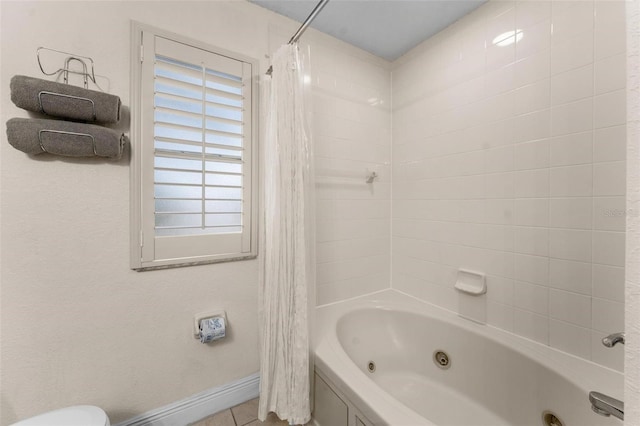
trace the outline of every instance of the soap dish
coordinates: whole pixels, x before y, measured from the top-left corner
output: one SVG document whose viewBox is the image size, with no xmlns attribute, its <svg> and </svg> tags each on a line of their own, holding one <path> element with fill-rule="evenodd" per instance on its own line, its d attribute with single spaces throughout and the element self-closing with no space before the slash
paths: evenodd
<svg viewBox="0 0 640 426">
<path fill-rule="evenodd" d="M 486 293 L 487 289 L 486 284 L 485 274 L 483 273 L 467 270 L 459 269 L 457 275 L 456 282 L 454 286 L 456 290 L 471 295 L 478 296 Z"/>
</svg>

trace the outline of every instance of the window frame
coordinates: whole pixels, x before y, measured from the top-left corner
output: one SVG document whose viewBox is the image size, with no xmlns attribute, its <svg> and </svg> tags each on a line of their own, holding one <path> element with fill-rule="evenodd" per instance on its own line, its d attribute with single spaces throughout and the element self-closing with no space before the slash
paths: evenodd
<svg viewBox="0 0 640 426">
<path fill-rule="evenodd" d="M 132 150 L 130 176 L 130 268 L 138 271 L 251 259 L 256 258 L 258 250 L 258 206 L 259 200 L 258 171 L 259 76 L 259 63 L 256 59 L 210 45 L 206 43 L 153 27 L 136 21 L 131 21 L 131 77 L 130 86 L 131 100 L 131 146 Z M 250 199 L 243 198 L 243 227 L 242 238 L 247 239 L 246 230 L 248 226 L 248 250 L 217 253 L 213 250 L 207 254 L 199 254 L 195 255 L 187 253 L 183 256 L 167 258 L 158 258 L 155 247 L 156 234 L 148 235 L 150 227 L 149 222 L 154 223 L 155 215 L 154 209 L 145 208 L 145 199 L 149 196 L 148 191 L 154 192 L 154 185 L 145 189 L 145 174 L 153 173 L 155 155 L 149 153 L 149 144 L 153 145 L 153 129 L 146 129 L 145 124 L 149 119 L 143 98 L 145 65 L 154 64 L 155 52 L 145 51 L 145 37 L 153 38 L 158 37 L 193 48 L 241 62 L 250 66 L 251 102 L 243 108 L 251 108 L 251 116 L 248 122 L 251 134 L 244 137 L 245 152 L 251 157 L 249 163 L 243 166 L 243 186 L 250 185 Z M 159 237 L 166 240 L 174 238 L 169 244 L 174 245 L 177 250 L 189 250 L 188 237 Z M 222 241 L 231 234 L 211 234 L 204 236 L 189 236 L 193 238 L 204 237 L 215 245 L 217 240 Z"/>
</svg>

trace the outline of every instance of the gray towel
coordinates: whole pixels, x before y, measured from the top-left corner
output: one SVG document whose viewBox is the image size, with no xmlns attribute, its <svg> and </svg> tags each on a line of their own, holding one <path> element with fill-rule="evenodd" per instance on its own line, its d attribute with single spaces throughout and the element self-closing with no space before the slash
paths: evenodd
<svg viewBox="0 0 640 426">
<path fill-rule="evenodd" d="M 70 85 L 24 76 L 16 75 L 11 80 L 10 86 L 12 102 L 17 106 L 26 110 L 45 113 L 52 116 L 82 121 L 104 123 L 114 123 L 119 120 L 121 103 L 120 98 L 114 95 Z"/>
<path fill-rule="evenodd" d="M 73 157 L 90 157 L 94 156 L 114 158 L 121 158 L 123 146 L 125 140 L 124 135 L 111 129 L 95 125 L 58 120 L 13 118 L 7 122 L 7 134 L 9 143 L 15 148 L 29 154 L 39 154 L 45 152 L 58 155 Z"/>
</svg>

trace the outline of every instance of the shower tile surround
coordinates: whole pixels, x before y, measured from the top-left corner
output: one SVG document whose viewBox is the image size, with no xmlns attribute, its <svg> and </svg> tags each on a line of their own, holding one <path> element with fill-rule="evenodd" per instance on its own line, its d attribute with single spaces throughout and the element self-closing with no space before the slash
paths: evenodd
<svg viewBox="0 0 640 426">
<path fill-rule="evenodd" d="M 312 109 L 313 113 L 312 130 L 315 153 L 317 246 L 316 298 L 319 305 L 345 299 L 388 288 L 390 283 L 391 223 L 391 77 L 388 62 L 361 52 L 332 48 L 327 41 L 321 46 L 312 45 L 309 82 L 311 86 Z M 374 183 L 366 184 L 367 173 L 377 172 Z"/>
<path fill-rule="evenodd" d="M 489 2 L 393 63 L 392 287 L 456 312 L 459 296 L 453 288 L 457 268 L 468 268 L 486 272 L 488 292 L 476 301 L 486 305 L 486 323 L 619 370 L 623 369 L 623 348 L 606 349 L 599 341 L 604 335 L 624 329 L 625 132 L 625 2 L 527 1 L 523 2 Z M 518 43 L 500 47 L 491 43 L 497 35 L 516 30 L 523 31 Z"/>
<path fill-rule="evenodd" d="M 623 329 L 624 295 L 625 137 L 625 51 L 623 2 L 489 2 L 393 63 L 391 82 L 385 67 L 365 56 L 358 57 L 325 47 L 313 47 L 311 65 L 317 202 L 317 304 L 329 303 L 382 289 L 389 286 L 456 312 L 459 298 L 452 286 L 459 267 L 486 271 L 488 291 L 482 302 L 486 304 L 487 323 L 621 371 L 623 348 L 607 349 L 599 343 L 604 334 Z M 499 48 L 491 43 L 498 34 L 521 28 L 524 37 L 516 44 Z M 372 186 L 364 184 L 365 171 L 376 171 L 380 176 Z"/>
</svg>

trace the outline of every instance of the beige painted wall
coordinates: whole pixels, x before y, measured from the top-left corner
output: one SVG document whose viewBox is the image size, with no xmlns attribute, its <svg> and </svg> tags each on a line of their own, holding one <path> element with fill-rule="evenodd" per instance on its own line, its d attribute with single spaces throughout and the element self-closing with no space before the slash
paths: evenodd
<svg viewBox="0 0 640 426">
<path fill-rule="evenodd" d="M 103 406 L 114 423 L 186 397 L 200 391 L 250 375 L 258 370 L 258 261 L 249 261 L 140 273 L 129 270 L 129 175 L 128 158 L 116 163 L 45 157 L 31 158 L 9 146 L 2 131 L 1 156 L 1 338 L 1 425 L 53 409 L 79 403 Z M 40 76 L 35 53 L 37 47 L 43 46 L 93 57 L 98 74 L 109 79 L 107 91 L 118 95 L 129 106 L 130 20 L 135 20 L 259 59 L 266 71 L 265 53 L 287 40 L 299 24 L 244 1 L 192 2 L 1 2 L 1 55 L 0 102 L 2 123 L 13 117 L 29 116 L 9 102 L 9 79 L 16 74 Z M 305 42 L 312 44 L 312 61 L 316 69 L 314 105 L 323 120 L 339 114 L 356 114 L 342 123 L 351 129 L 369 126 L 380 115 L 389 118 L 389 112 L 366 103 L 372 96 L 390 96 L 388 63 L 312 30 L 305 35 Z M 344 141 L 318 133 L 319 166 L 362 172 L 387 160 L 384 155 L 366 158 L 368 135 L 354 134 Z M 226 309 L 230 326 L 229 338 L 212 346 L 202 345 L 191 336 L 192 317 L 196 313 L 218 308 Z M 367 201 L 348 201 L 359 196 L 337 194 L 325 196 L 348 209 L 353 224 L 360 213 L 370 215 Z M 344 285 L 322 292 L 327 301 L 388 286 L 388 279 L 373 286 L 362 285 L 344 294 Z M 331 238 L 337 231 L 330 225 L 321 239 L 321 252 L 340 238 Z M 340 281 L 341 262 L 322 264 L 323 270 L 336 270 L 335 279 Z M 383 184 L 377 188 L 388 188 L 389 173 L 382 167 Z M 380 195 L 366 194 L 373 203 L 380 203 Z M 339 142 L 351 142 L 350 149 L 344 153 Z M 379 142 L 390 148 L 389 140 Z M 323 256 L 322 263 L 334 260 Z"/>
<path fill-rule="evenodd" d="M 67 160 L 51 157 L 31 158 L 9 146 L 3 134 L 2 159 L 2 425 L 48 410 L 79 403 L 94 404 L 105 408 L 114 423 L 205 389 L 250 375 L 258 370 L 257 319 L 258 262 L 248 261 L 143 273 L 129 270 L 129 175 L 128 158 L 117 163 Z M 109 91 L 120 96 L 126 106 L 129 102 L 130 19 L 136 20 L 219 46 L 223 39 L 226 48 L 264 59 L 267 29 L 266 12 L 244 3 L 158 3 L 72 2 L 68 3 L 2 2 L 2 123 L 11 117 L 28 115 L 9 102 L 9 79 L 17 73 L 40 77 L 35 52 L 40 45 L 93 57 L 97 73 L 110 79 Z M 193 314 L 217 308 L 227 309 L 231 336 L 223 343 L 205 347 L 190 336 Z"/>
</svg>

